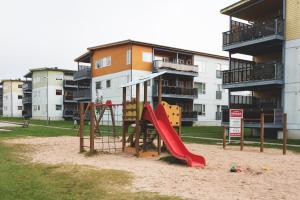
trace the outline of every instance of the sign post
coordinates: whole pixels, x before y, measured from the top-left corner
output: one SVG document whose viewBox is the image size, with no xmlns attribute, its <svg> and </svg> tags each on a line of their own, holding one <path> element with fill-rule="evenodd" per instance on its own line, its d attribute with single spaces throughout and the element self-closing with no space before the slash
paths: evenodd
<svg viewBox="0 0 300 200">
<path fill-rule="evenodd" d="M 243 109 L 230 109 L 230 116 L 229 133 L 229 144 L 230 142 L 232 137 L 241 137 L 242 128 L 241 125 L 241 121 L 243 117 Z"/>
</svg>

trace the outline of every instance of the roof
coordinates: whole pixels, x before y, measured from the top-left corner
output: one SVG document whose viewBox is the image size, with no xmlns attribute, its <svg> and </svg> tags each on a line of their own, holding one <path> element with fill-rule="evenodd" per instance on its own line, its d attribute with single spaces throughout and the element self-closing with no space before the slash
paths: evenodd
<svg viewBox="0 0 300 200">
<path fill-rule="evenodd" d="M 30 69 L 28 73 L 23 76 L 26 77 L 30 77 L 32 73 L 32 72 L 39 71 L 53 71 L 68 72 L 75 72 L 75 70 L 63 69 L 55 67 L 54 68 L 50 68 L 44 67 L 46 68 L 34 68 Z"/>
<path fill-rule="evenodd" d="M 149 74 L 150 75 L 143 76 L 138 79 L 132 81 L 128 83 L 121 85 L 121 89 L 122 88 L 135 85 L 145 82 L 159 76 L 163 75 L 163 74 L 167 72 L 165 71 L 162 72 Z"/>
<path fill-rule="evenodd" d="M 2 79 L 0 82 L 0 84 L 3 84 L 5 82 L 24 82 L 24 80 L 18 79 Z"/>
<path fill-rule="evenodd" d="M 132 40 L 128 39 L 130 40 L 125 40 L 112 43 L 105 44 L 87 48 L 88 52 L 85 53 L 73 60 L 76 62 L 82 61 L 81 60 L 91 56 L 92 51 L 105 48 L 121 45 L 128 44 L 133 44 L 145 46 L 149 46 L 154 48 L 158 48 L 165 49 L 172 51 L 177 51 L 189 54 L 197 55 L 202 56 L 210 57 L 220 59 L 228 60 L 228 57 L 219 55 L 206 53 L 202 52 L 195 51 L 183 49 L 172 47 L 166 46 L 150 43 L 143 42 Z"/>
<path fill-rule="evenodd" d="M 245 20 L 252 21 L 258 18 L 264 17 L 267 13 L 275 13 L 282 8 L 283 5 L 282 0 L 241 0 L 225 8 L 220 11 L 221 13 L 222 14 L 234 17 Z"/>
</svg>

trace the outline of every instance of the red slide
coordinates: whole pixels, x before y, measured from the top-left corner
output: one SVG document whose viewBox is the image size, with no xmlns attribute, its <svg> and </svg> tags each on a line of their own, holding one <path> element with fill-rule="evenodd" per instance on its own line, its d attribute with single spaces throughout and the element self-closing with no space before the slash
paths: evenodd
<svg viewBox="0 0 300 200">
<path fill-rule="evenodd" d="M 167 114 L 162 104 L 159 104 L 156 109 L 154 113 L 152 108 L 150 104 L 146 104 L 143 114 L 143 118 L 148 121 L 152 123 L 155 127 L 160 136 L 168 149 L 173 156 L 179 159 L 186 161 L 187 165 L 191 167 L 204 167 L 206 162 L 205 163 L 205 158 L 201 156 L 193 154 L 186 148 L 181 139 L 178 135 L 176 131 L 171 125 L 167 116 Z"/>
</svg>

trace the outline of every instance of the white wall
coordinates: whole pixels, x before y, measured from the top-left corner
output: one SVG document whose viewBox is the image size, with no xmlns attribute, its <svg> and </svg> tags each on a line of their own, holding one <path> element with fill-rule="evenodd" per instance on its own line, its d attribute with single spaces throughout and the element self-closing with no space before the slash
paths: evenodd
<svg viewBox="0 0 300 200">
<path fill-rule="evenodd" d="M 222 84 L 222 78 L 216 78 L 216 70 L 224 70 L 228 69 L 228 60 L 219 59 L 201 56 L 194 56 L 194 64 L 199 66 L 199 76 L 194 78 L 194 83 L 206 83 L 206 94 L 198 94 L 198 98 L 194 100 L 194 104 L 205 104 L 206 112 L 205 116 L 198 116 L 198 121 L 194 125 L 220 125 L 222 120 L 216 120 L 217 105 L 224 106 L 228 106 L 228 90 L 222 90 L 222 99 L 216 99 L 216 92 L 218 89 L 218 84 Z"/>
<path fill-rule="evenodd" d="M 284 99 L 284 112 L 287 112 L 288 124 L 289 138 L 300 138 L 300 39 L 296 40 L 286 41 L 285 66 L 285 76 Z"/>
<path fill-rule="evenodd" d="M 22 99 L 18 99 L 19 94 L 20 95 L 23 97 L 23 93 L 22 88 L 18 88 L 18 85 L 22 85 L 24 83 L 20 82 L 18 82 L 12 81 L 14 82 L 9 81 L 5 81 L 3 84 L 3 116 L 10 117 L 22 117 L 22 113 L 23 107 Z M 19 109 L 19 107 L 22 107 L 22 109 Z"/>
<path fill-rule="evenodd" d="M 46 120 L 47 116 L 52 120 L 63 120 L 63 96 L 64 92 L 63 87 L 63 72 L 57 71 L 49 71 L 47 74 L 47 70 L 43 72 L 33 72 L 32 79 L 33 84 L 32 95 L 32 119 L 42 119 Z M 56 95 L 56 90 L 62 90 L 62 95 Z M 62 105 L 61 110 L 56 110 L 56 105 Z M 48 76 L 48 87 L 47 84 L 47 78 Z"/>
</svg>

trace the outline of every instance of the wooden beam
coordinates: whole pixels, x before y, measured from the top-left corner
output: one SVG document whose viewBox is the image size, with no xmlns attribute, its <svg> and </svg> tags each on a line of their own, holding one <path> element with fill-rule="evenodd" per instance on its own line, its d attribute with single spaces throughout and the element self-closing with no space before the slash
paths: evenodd
<svg viewBox="0 0 300 200">
<path fill-rule="evenodd" d="M 223 132 L 223 149 L 226 149 L 226 134 L 227 130 L 225 126 L 224 125 Z"/>
<path fill-rule="evenodd" d="M 288 129 L 287 131 L 287 115 L 285 112 L 283 115 L 283 155 L 286 155 L 287 147 Z"/>
<path fill-rule="evenodd" d="M 139 146 L 140 130 L 140 118 L 139 120 L 140 114 L 140 84 L 137 84 L 136 87 L 136 123 L 135 121 L 136 125 L 135 142 L 136 155 L 139 156 Z"/>
<path fill-rule="evenodd" d="M 263 152 L 264 150 L 264 113 L 261 113 L 260 120 L 260 152 Z"/>
<path fill-rule="evenodd" d="M 80 152 L 83 152 L 84 150 L 84 138 L 83 140 L 84 134 L 83 135 L 84 127 L 84 120 L 85 122 L 84 115 L 84 103 L 81 102 L 80 105 L 79 109 L 80 115 L 80 125 L 79 129 L 80 145 Z"/>
<path fill-rule="evenodd" d="M 126 140 L 126 136 L 127 132 L 125 126 L 125 121 L 126 111 L 125 113 L 126 107 L 126 87 L 123 87 L 123 109 L 122 116 L 123 114 L 122 123 L 122 152 L 126 151 L 125 150 Z"/>
<path fill-rule="evenodd" d="M 91 102 L 90 105 L 90 151 L 92 154 L 95 150 L 94 147 L 95 129 L 95 106 L 94 102 Z"/>
</svg>

